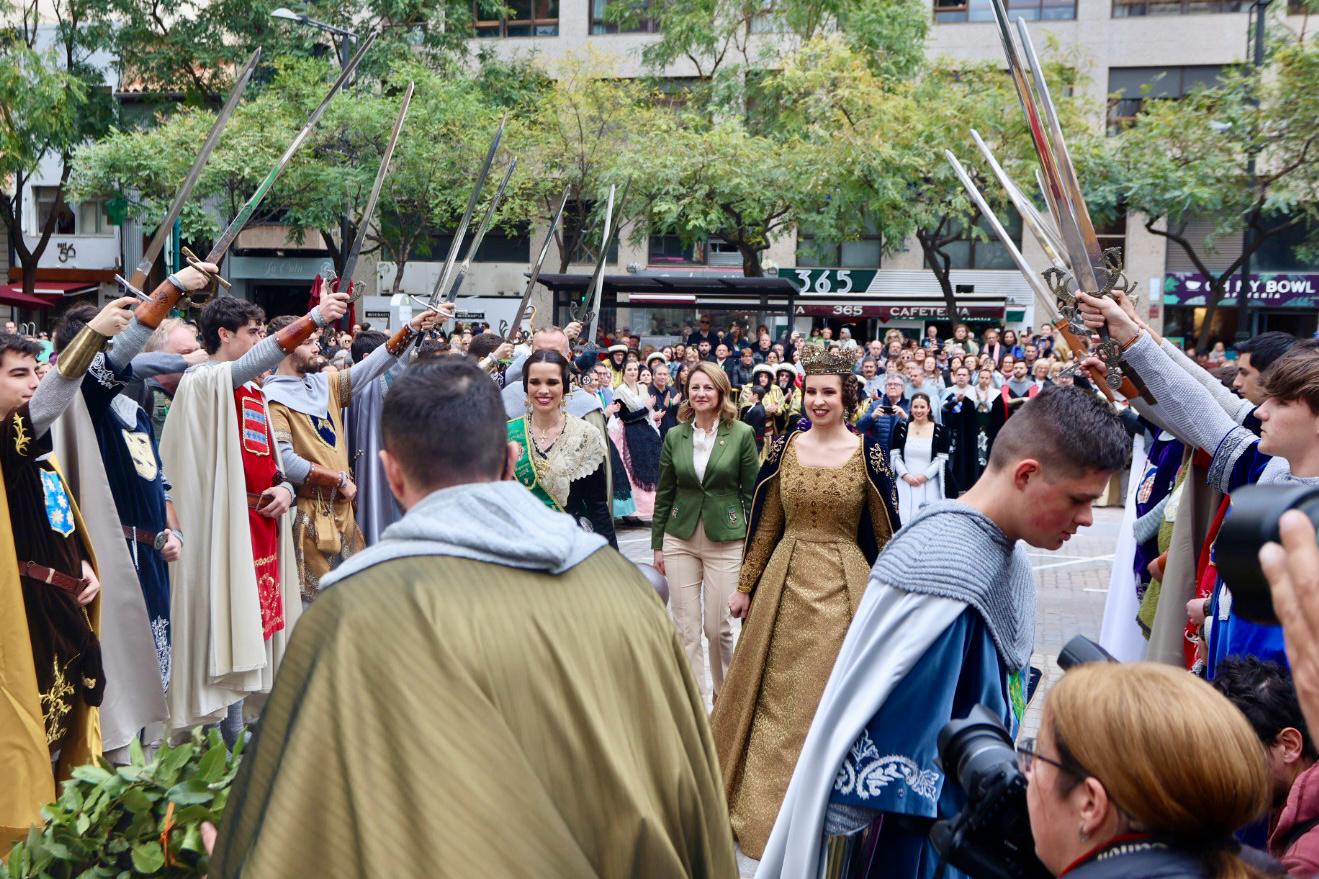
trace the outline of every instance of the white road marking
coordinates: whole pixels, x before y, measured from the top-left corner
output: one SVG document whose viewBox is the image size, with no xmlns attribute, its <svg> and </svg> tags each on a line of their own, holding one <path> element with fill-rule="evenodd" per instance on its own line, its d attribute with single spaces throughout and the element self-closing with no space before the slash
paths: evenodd
<svg viewBox="0 0 1319 879">
<path fill-rule="evenodd" d="M 1053 563 L 1049 564 L 1033 566 L 1033 570 L 1037 571 L 1064 566 L 1089 562 L 1093 562 L 1110 561 L 1114 558 L 1114 554 L 1084 558 L 1072 558 L 1067 561 Z"/>
</svg>

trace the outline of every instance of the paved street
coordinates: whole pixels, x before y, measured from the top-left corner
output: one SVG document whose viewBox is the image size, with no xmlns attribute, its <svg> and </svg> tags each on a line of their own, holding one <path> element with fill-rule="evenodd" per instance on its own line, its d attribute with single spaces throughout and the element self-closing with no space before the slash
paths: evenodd
<svg viewBox="0 0 1319 879">
<path fill-rule="evenodd" d="M 1079 533 L 1058 552 L 1031 551 L 1038 588 L 1034 664 L 1044 671 L 1044 679 L 1029 708 L 1023 726 L 1023 735 L 1034 735 L 1038 727 L 1041 696 L 1061 673 L 1055 660 L 1063 645 L 1077 633 L 1097 639 L 1106 596 L 1111 563 L 1122 512 L 1120 507 L 1096 509 L 1094 526 Z M 620 548 L 633 562 L 652 562 L 648 529 L 627 529 L 619 533 Z M 742 876 L 753 875 L 755 862 L 739 854 Z"/>
</svg>

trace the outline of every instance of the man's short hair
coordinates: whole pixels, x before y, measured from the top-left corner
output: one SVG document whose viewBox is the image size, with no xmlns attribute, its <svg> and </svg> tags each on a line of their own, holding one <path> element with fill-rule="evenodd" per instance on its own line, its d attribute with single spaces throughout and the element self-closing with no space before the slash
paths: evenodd
<svg viewBox="0 0 1319 879">
<path fill-rule="evenodd" d="M 463 357 L 445 357 L 414 364 L 395 380 L 385 398 L 380 418 L 384 446 L 398 461 L 408 479 L 421 490 L 472 482 L 497 480 L 503 474 L 507 444 L 506 415 L 498 387 L 473 361 Z"/>
<path fill-rule="evenodd" d="M 383 332 L 364 329 L 354 338 L 350 348 L 351 358 L 354 363 L 360 362 L 376 349 L 388 341 L 388 337 Z"/>
<path fill-rule="evenodd" d="M 1069 475 L 1089 471 L 1117 471 L 1126 465 L 1130 440 L 1117 414 L 1105 402 L 1081 388 L 1052 386 L 1042 390 L 1007 420 L 995 438 L 989 460 L 989 469 L 1000 470 L 1024 458 L 1038 459 L 1048 470 L 1058 469 Z"/>
<path fill-rule="evenodd" d="M 492 353 L 503 343 L 503 339 L 492 333 L 483 333 L 474 337 L 469 345 L 467 355 L 479 360 Z"/>
<path fill-rule="evenodd" d="M 294 323 L 298 318 L 292 315 L 279 315 L 269 321 L 266 326 L 266 331 L 267 335 L 274 335 Z"/>
<path fill-rule="evenodd" d="M 208 354 L 215 354 L 220 346 L 219 330 L 223 328 L 235 333 L 252 321 L 262 323 L 265 319 L 264 311 L 254 303 L 248 300 L 232 296 L 218 296 L 203 308 L 198 320 L 203 346 Z"/>
<path fill-rule="evenodd" d="M 1238 354 L 1251 354 L 1250 366 L 1259 372 L 1262 373 L 1300 341 L 1289 333 L 1278 331 L 1268 331 L 1237 344 L 1234 347 Z"/>
<path fill-rule="evenodd" d="M 35 340 L 15 334 L 6 334 L 0 333 L 0 360 L 2 360 L 5 353 L 14 353 L 21 356 L 29 356 L 36 358 L 43 347 Z"/>
<path fill-rule="evenodd" d="M 1262 660 L 1257 656 L 1240 655 L 1225 658 L 1217 664 L 1212 685 L 1242 712 L 1266 748 L 1275 743 L 1280 732 L 1289 726 L 1301 732 L 1303 755 L 1311 760 L 1319 759 L 1319 755 L 1308 731 L 1291 676 L 1287 669 L 1275 662 Z"/>
<path fill-rule="evenodd" d="M 54 331 L 52 341 L 55 353 L 62 351 L 87 324 L 98 314 L 99 310 L 95 304 L 84 302 L 69 307 L 63 314 Z"/>
<path fill-rule="evenodd" d="M 1260 382 L 1260 387 L 1266 397 L 1286 402 L 1304 401 L 1313 414 L 1319 415 L 1319 340 L 1307 340 L 1295 344 L 1263 373 Z M 1254 354 L 1252 353 L 1252 368 L 1254 365 Z"/>
</svg>

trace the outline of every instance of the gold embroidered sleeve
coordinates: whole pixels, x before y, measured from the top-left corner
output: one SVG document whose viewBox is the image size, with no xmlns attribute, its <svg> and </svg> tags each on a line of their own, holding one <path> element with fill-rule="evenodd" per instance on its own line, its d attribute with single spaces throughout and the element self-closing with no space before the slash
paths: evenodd
<svg viewBox="0 0 1319 879">
<path fill-rule="evenodd" d="M 780 491 L 780 477 L 776 475 L 761 486 L 760 490 L 766 492 L 760 518 L 754 531 L 748 538 L 740 572 L 738 590 L 745 593 L 753 592 L 772 554 L 782 535 L 785 520 Z"/>
<path fill-rule="evenodd" d="M 351 369 L 335 370 L 331 380 L 334 384 L 339 407 L 344 409 L 352 403 L 352 388 Z"/>
</svg>

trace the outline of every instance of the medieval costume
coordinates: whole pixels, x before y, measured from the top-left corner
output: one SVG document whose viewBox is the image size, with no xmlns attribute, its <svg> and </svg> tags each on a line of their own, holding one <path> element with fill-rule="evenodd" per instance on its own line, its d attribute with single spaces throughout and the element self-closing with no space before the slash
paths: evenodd
<svg viewBox="0 0 1319 879">
<path fill-rule="evenodd" d="M 338 492 L 352 469 L 343 413 L 354 402 L 354 394 L 384 375 L 407 349 L 414 331 L 406 324 L 384 345 L 377 348 L 356 365 L 340 370 L 328 368 L 321 372 L 298 375 L 276 373 L 266 378 L 262 386 L 270 408 L 272 428 L 287 479 L 298 488 L 293 533 L 302 601 L 313 601 L 323 576 L 365 545 L 354 514 L 353 503 Z"/>
<path fill-rule="evenodd" d="M 737 872 L 704 705 L 667 613 L 632 564 L 513 482 L 458 485 L 430 493 L 388 530 L 380 543 L 353 557 L 325 579 L 326 590 L 305 615 L 231 793 L 209 872 L 216 877 L 300 875 L 422 877 L 516 876 L 520 875 L 618 877 L 734 876 Z M 323 747 L 329 730 L 338 746 Z"/>
<path fill-rule="evenodd" d="M 161 442 L 161 456 L 172 479 L 189 489 L 175 500 L 183 534 L 196 535 L 180 562 L 173 565 L 173 670 L 168 698 L 171 730 L 183 730 L 220 719 L 230 707 L 250 694 L 268 692 L 302 605 L 289 517 L 269 518 L 256 512 L 264 491 L 279 486 L 293 495 L 293 488 L 285 481 L 264 395 L 253 379 L 273 368 L 319 326 L 319 311 L 312 313 L 257 343 L 246 355 L 234 362 L 212 361 L 189 369 L 180 381 Z"/>
<path fill-rule="evenodd" d="M 631 488 L 632 498 L 638 516 L 649 519 L 653 513 L 655 491 L 659 474 L 660 437 L 652 416 L 647 386 L 620 383 L 614 389 L 614 396 L 620 407 L 614 423 L 610 426 L 610 436 L 618 447 Z"/>
<path fill-rule="evenodd" d="M 353 416 L 349 421 L 350 447 L 355 482 L 357 486 L 356 517 L 365 545 L 370 546 L 378 541 L 385 528 L 400 518 L 402 513 L 390 489 L 379 458 L 381 448 L 379 426 L 385 397 L 393 381 L 406 366 L 404 358 L 379 378 L 354 393 Z"/>
<path fill-rule="evenodd" d="M 552 509 L 570 514 L 583 527 L 604 537 L 617 549 L 617 543 L 605 476 L 607 467 L 605 441 L 599 431 L 580 419 L 566 415 L 562 432 L 549 449 L 543 451 L 535 442 L 528 427 L 527 415 L 508 422 L 508 438 L 519 445 L 521 451 L 515 469 L 516 478 L 540 500 Z"/>
<path fill-rule="evenodd" d="M 774 417 L 775 436 L 786 435 L 800 419 L 802 414 L 802 391 L 796 384 L 797 374 L 795 366 L 789 362 L 775 367 L 775 384 L 784 398 L 779 411 Z"/>
<path fill-rule="evenodd" d="M 891 464 L 897 478 L 898 508 L 900 512 L 910 518 L 925 506 L 943 500 L 946 495 L 946 480 L 949 451 L 948 435 L 943 425 L 931 424 L 933 429 L 929 435 L 921 437 L 911 431 L 911 422 L 903 420 L 894 427 L 890 455 Z M 927 477 L 926 481 L 918 486 L 911 485 L 902 477 L 909 474 Z"/>
<path fill-rule="evenodd" d="M 1135 518 L 1133 524 L 1136 546 L 1132 562 L 1136 583 L 1136 595 L 1140 608 L 1137 617 L 1142 633 L 1148 638 L 1160 591 L 1156 586 L 1153 597 L 1148 594 L 1155 578 L 1150 570 L 1150 564 L 1160 557 L 1166 545 L 1160 548 L 1160 532 L 1166 531 L 1165 538 L 1170 537 L 1171 524 L 1165 530 L 1166 513 L 1173 498 L 1185 452 L 1185 446 L 1170 433 L 1148 424 L 1152 440 L 1148 445 L 1146 466 L 1140 476 L 1136 495 Z"/>
<path fill-rule="evenodd" d="M 800 465 L 792 442 L 801 431 L 794 431 L 774 442 L 758 477 L 738 589 L 751 594 L 751 608 L 711 719 L 735 837 L 749 857 L 760 857 L 819 698 L 864 590 L 870 565 L 898 526 L 897 496 L 885 454 L 877 445 L 862 443 L 845 465 L 833 469 Z"/>
<path fill-rule="evenodd" d="M 970 488 L 976 481 L 981 473 L 978 444 L 979 423 L 973 387 L 959 388 L 955 385 L 945 390 L 942 406 L 942 425 L 948 439 L 949 482 L 946 493 L 948 497 L 954 497 Z"/>
<path fill-rule="evenodd" d="M 1025 402 L 1039 393 L 1039 386 L 1028 378 L 1020 381 L 1013 379 L 1005 381 L 992 401 L 988 429 L 988 444 L 991 451 L 994 439 L 1009 417 Z"/>
<path fill-rule="evenodd" d="M 4 517 L 0 531 L 0 640 L 4 651 L 0 669 L 0 750 L 3 754 L 4 794 L 0 798 L 0 844 L 14 841 L 41 819 L 40 807 L 55 798 L 57 781 L 69 778 L 73 768 L 96 760 L 102 749 L 98 711 L 107 687 L 99 638 L 100 596 L 84 607 L 76 599 L 89 586 L 84 570 L 96 568 L 85 522 L 53 458 L 50 425 L 76 397 L 83 375 L 106 338 L 85 327 L 66 348 L 57 366 L 47 374 L 30 400 L 0 421 L 0 465 L 4 480 Z"/>
<path fill-rule="evenodd" d="M 627 355 L 630 349 L 624 344 L 615 344 L 607 348 L 607 362 L 612 375 L 611 386 L 615 389 L 622 384 L 627 363 Z"/>
<path fill-rule="evenodd" d="M 162 466 L 149 414 L 123 389 L 131 381 L 185 368 L 182 356 L 170 354 L 135 354 L 178 298 L 179 292 L 168 282 L 156 290 L 166 294 L 138 307 L 131 325 L 116 338 L 110 352 L 96 355 L 82 382 L 80 394 L 52 428 L 53 444 L 66 472 L 68 484 L 88 522 L 88 536 L 96 554 L 101 579 L 112 586 L 102 594 L 102 653 L 108 684 L 100 715 L 104 750 L 113 762 L 127 762 L 123 749 L 140 736 L 148 743 L 161 739 L 167 717 L 166 695 L 171 675 L 170 590 L 168 565 L 161 553 L 171 532 L 167 518 L 170 486 Z M 136 581 L 139 590 L 117 588 Z"/>
<path fill-rule="evenodd" d="M 927 834 L 934 819 L 954 815 L 962 805 L 960 788 L 948 782 L 937 760 L 938 733 L 950 719 L 964 717 L 976 703 L 986 706 L 1013 732 L 1026 706 L 1024 680 L 1033 642 L 1034 582 L 1026 546 L 1008 539 L 992 520 L 970 507 L 951 500 L 925 507 L 895 535 L 878 559 L 813 719 L 757 875 L 774 877 L 815 875 L 823 836 L 864 828 L 883 815 L 876 849 L 883 854 L 869 876 L 933 879 L 941 863 Z M 967 569 L 968 558 L 980 560 L 973 573 Z"/>
</svg>

